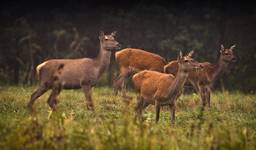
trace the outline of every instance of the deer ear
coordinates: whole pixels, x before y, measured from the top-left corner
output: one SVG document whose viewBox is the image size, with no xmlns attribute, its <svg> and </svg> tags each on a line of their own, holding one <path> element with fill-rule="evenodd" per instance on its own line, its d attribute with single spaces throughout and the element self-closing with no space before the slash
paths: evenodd
<svg viewBox="0 0 256 150">
<path fill-rule="evenodd" d="M 181 60 L 183 56 L 182 57 L 182 52 L 180 50 L 178 57 L 177 56 L 177 61 L 180 62 L 180 60 Z"/>
<path fill-rule="evenodd" d="M 188 55 L 186 56 L 191 58 L 194 53 L 194 50 L 192 50 L 187 54 Z"/>
<path fill-rule="evenodd" d="M 117 33 L 117 31 L 115 31 L 111 33 L 111 36 L 115 36 Z"/>
<path fill-rule="evenodd" d="M 183 56 L 182 51 L 179 52 L 180 60 Z"/>
<path fill-rule="evenodd" d="M 221 51 L 221 53 L 224 52 L 225 49 L 222 43 L 221 45 L 220 53 Z"/>
<path fill-rule="evenodd" d="M 233 50 L 236 46 L 237 45 L 232 45 L 230 48 L 230 50 Z"/>
<path fill-rule="evenodd" d="M 99 39 L 102 39 L 104 37 L 104 33 L 105 32 L 101 31 L 99 33 Z"/>
</svg>

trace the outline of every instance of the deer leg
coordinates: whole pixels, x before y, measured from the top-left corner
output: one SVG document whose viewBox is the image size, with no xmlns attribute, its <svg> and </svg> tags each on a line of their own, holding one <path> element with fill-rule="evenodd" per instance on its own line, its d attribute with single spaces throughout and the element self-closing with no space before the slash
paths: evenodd
<svg viewBox="0 0 256 150">
<path fill-rule="evenodd" d="M 207 88 L 206 97 L 209 109 L 211 106 L 210 102 L 211 100 L 211 92 L 210 88 Z"/>
<path fill-rule="evenodd" d="M 203 107 L 205 107 L 206 103 L 206 93 L 207 91 L 204 85 L 201 85 L 199 89 L 201 98 L 202 100 Z"/>
<path fill-rule="evenodd" d="M 122 67 L 124 68 L 121 68 L 120 78 L 121 82 L 121 86 L 122 96 L 126 98 L 127 98 L 126 94 L 126 90 L 127 80 L 129 75 L 131 71 L 129 68 Z"/>
<path fill-rule="evenodd" d="M 155 103 L 155 107 L 156 115 L 155 122 L 158 123 L 159 119 L 160 109 L 160 105 L 159 101 L 156 100 Z"/>
<path fill-rule="evenodd" d="M 137 99 L 137 104 L 135 108 L 136 114 L 136 118 L 139 117 L 142 121 L 142 118 L 143 110 L 150 104 L 146 102 L 145 101 L 141 96 L 138 96 Z"/>
<path fill-rule="evenodd" d="M 191 85 L 192 85 L 196 92 L 197 93 L 199 93 L 199 87 L 197 83 L 191 80 L 190 81 Z"/>
<path fill-rule="evenodd" d="M 86 105 L 88 110 L 94 110 L 93 99 L 92 101 L 91 92 L 91 85 L 83 85 L 82 88 L 85 95 L 85 97 L 87 101 Z"/>
<path fill-rule="evenodd" d="M 137 104 L 135 108 L 136 116 L 136 118 L 139 118 L 142 122 L 142 113 L 143 105 L 144 101 L 143 103 L 143 98 L 140 96 L 138 96 L 137 99 Z"/>
<path fill-rule="evenodd" d="M 38 98 L 42 95 L 47 91 L 48 91 L 49 87 L 45 84 L 41 84 L 43 85 L 40 85 L 38 89 L 36 91 L 35 90 L 31 96 L 30 100 L 27 105 L 27 108 L 31 111 L 34 109 L 32 107 L 37 98 Z"/>
<path fill-rule="evenodd" d="M 61 86 L 59 85 L 55 85 L 54 87 L 53 85 L 52 91 L 49 97 L 47 102 L 51 109 L 54 111 L 56 110 L 57 100 L 57 96 L 60 94 L 61 90 Z"/>
<path fill-rule="evenodd" d="M 175 123 L 175 115 L 176 107 L 175 102 L 174 104 L 170 104 L 169 106 L 171 115 L 170 120 L 171 118 L 171 124 L 174 125 Z"/>
<path fill-rule="evenodd" d="M 122 79 L 123 80 L 120 74 L 114 81 L 113 84 L 114 94 L 117 95 L 119 90 L 121 90 L 122 86 L 122 81 L 123 83 Z"/>
<path fill-rule="evenodd" d="M 143 111 L 148 105 L 149 107 L 149 103 L 148 103 L 144 101 L 143 105 L 142 109 L 143 107 Z"/>
<path fill-rule="evenodd" d="M 122 83 L 121 88 L 123 98 L 124 97 L 126 97 L 126 89 L 127 77 L 123 77 L 122 79 Z"/>
<path fill-rule="evenodd" d="M 121 67 L 120 70 L 119 76 L 117 78 L 114 82 L 113 85 L 115 94 L 117 94 L 120 89 L 122 91 L 125 86 L 124 87 L 125 82 L 125 78 L 127 78 L 129 74 L 129 69 L 125 67 Z"/>
<path fill-rule="evenodd" d="M 141 114 L 141 108 L 140 110 L 141 106 L 142 104 L 143 106 L 143 101 L 141 96 L 137 96 L 137 104 L 135 108 L 136 113 Z"/>
</svg>

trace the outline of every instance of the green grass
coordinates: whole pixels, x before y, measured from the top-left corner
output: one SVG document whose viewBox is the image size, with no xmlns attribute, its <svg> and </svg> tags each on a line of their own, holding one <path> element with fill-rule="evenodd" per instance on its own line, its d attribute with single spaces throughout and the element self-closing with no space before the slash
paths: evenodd
<svg viewBox="0 0 256 150">
<path fill-rule="evenodd" d="M 170 114 L 168 108 L 163 107 L 161 110 L 159 123 L 155 124 L 154 119 L 155 115 L 153 106 L 148 107 L 143 114 L 145 119 L 142 124 L 134 120 L 134 109 L 136 101 L 136 94 L 130 90 L 129 95 L 133 97 L 132 102 L 128 105 L 124 102 L 120 96 L 114 96 L 111 88 L 93 88 L 93 96 L 95 107 L 95 112 L 87 111 L 83 93 L 79 90 L 62 91 L 58 99 L 57 111 L 51 113 L 50 109 L 46 103 L 49 93 L 45 94 L 37 100 L 34 106 L 37 112 L 35 115 L 31 116 L 27 111 L 25 106 L 29 99 L 31 94 L 35 87 L 4 87 L 0 93 L 0 150 L 11 149 L 94 149 L 157 149 L 192 149 L 256 149 L 256 95 L 246 95 L 239 92 L 217 92 L 212 94 L 212 108 L 207 110 L 201 115 L 200 110 L 201 102 L 199 96 L 195 94 L 185 95 L 181 96 L 177 104 L 176 123 L 175 127 L 170 127 Z"/>
</svg>

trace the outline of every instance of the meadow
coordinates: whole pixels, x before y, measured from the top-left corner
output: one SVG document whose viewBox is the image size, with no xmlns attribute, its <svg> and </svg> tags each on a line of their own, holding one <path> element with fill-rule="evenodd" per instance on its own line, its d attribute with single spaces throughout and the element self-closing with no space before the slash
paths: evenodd
<svg viewBox="0 0 256 150">
<path fill-rule="evenodd" d="M 129 104 L 124 101 L 121 96 L 114 96 L 111 88 L 103 87 L 97 87 L 93 89 L 93 98 L 95 106 L 95 112 L 88 111 L 85 104 L 84 95 L 80 90 L 68 90 L 62 92 L 58 98 L 57 112 L 51 112 L 46 102 L 49 94 L 49 92 L 38 99 L 34 106 L 36 113 L 32 115 L 27 111 L 26 106 L 31 94 L 35 87 L 12 86 L 2 87 L 0 94 L 0 150 L 19 149 L 58 149 L 62 150 L 69 149 L 128 149 L 183 149 L 187 150 L 210 149 L 256 149 L 256 95 L 244 94 L 238 91 L 213 92 L 212 97 L 212 107 L 201 112 L 201 104 L 200 97 L 196 94 L 185 94 L 180 97 L 177 103 L 176 123 L 174 127 L 170 125 L 170 113 L 167 107 L 162 108 L 160 114 L 160 120 L 158 124 L 155 123 L 155 115 L 153 106 L 148 107 L 144 112 L 144 121 L 140 122 L 135 120 L 134 108 L 136 103 L 136 95 L 133 91 L 129 91 L 128 95 L 134 97 Z"/>
</svg>

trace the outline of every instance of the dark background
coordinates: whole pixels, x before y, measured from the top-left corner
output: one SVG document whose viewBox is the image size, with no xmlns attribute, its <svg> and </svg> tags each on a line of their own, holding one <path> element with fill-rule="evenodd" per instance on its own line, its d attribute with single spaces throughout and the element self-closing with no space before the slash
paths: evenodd
<svg viewBox="0 0 256 150">
<path fill-rule="evenodd" d="M 256 64 L 255 60 L 256 56 L 256 8 L 254 4 L 246 1 L 180 1 L 147 1 L 143 0 L 137 1 L 99 1 L 95 0 L 83 1 L 73 1 L 68 1 L 55 2 L 43 1 L 38 2 L 34 1 L 2 1 L 0 8 L 0 84 L 31 84 L 35 82 L 35 68 L 39 63 L 52 58 L 63 58 L 96 57 L 99 45 L 98 34 L 100 30 L 109 33 L 115 30 L 118 31 L 118 41 L 122 44 L 122 48 L 128 47 L 139 48 L 156 53 L 164 57 L 168 60 L 176 59 L 179 50 L 185 52 L 194 49 L 196 59 L 202 61 L 216 62 L 221 43 L 227 48 L 236 43 L 235 53 L 239 60 L 231 66 L 218 85 L 224 85 L 226 89 L 235 90 L 241 90 L 249 92 L 255 92 L 256 88 Z M 103 79 L 102 84 L 111 84 L 112 79 L 115 75 L 117 69 L 113 58 L 109 73 Z"/>
</svg>

